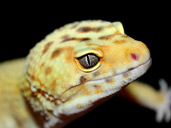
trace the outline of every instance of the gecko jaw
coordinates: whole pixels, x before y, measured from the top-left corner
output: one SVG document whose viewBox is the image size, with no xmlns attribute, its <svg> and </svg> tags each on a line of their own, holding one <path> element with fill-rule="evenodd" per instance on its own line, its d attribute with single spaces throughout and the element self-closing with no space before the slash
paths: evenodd
<svg viewBox="0 0 171 128">
<path fill-rule="evenodd" d="M 127 71 L 119 73 L 113 75 L 98 79 L 94 79 L 87 82 L 95 81 L 94 82 L 102 80 L 106 80 L 122 75 L 123 77 L 124 74 L 128 74 L 135 70 L 141 69 L 145 69 L 139 72 L 141 73 L 142 71 L 142 74 L 138 76 L 140 77 L 142 75 L 148 70 L 152 63 L 152 59 L 150 57 L 145 63 L 141 64 L 140 65 L 133 68 L 127 70 Z M 138 78 L 137 76 L 136 80 Z"/>
<path fill-rule="evenodd" d="M 93 92 L 94 87 L 96 87 L 93 85 L 100 85 L 101 89 L 102 89 L 101 93 L 93 93 L 89 95 L 83 94 L 84 95 L 79 95 L 77 96 L 69 102 L 65 102 L 67 103 L 63 106 L 61 108 L 61 105 L 57 111 L 64 114 L 69 115 L 73 114 L 86 110 L 92 106 L 95 102 L 101 99 L 109 96 L 117 92 L 123 87 L 128 84 L 142 75 L 147 71 L 151 64 L 151 59 L 149 59 L 149 60 L 142 64 L 125 72 L 120 73 L 100 79 L 96 80 L 87 81 L 84 86 L 89 89 Z M 105 81 L 109 79 L 114 79 L 114 83 L 108 83 Z M 123 79 L 123 75 L 125 74 L 129 74 L 128 77 Z M 79 105 L 83 106 L 81 108 L 77 108 L 78 104 Z"/>
<path fill-rule="evenodd" d="M 125 72 L 119 73 L 112 76 L 105 77 L 101 79 L 89 81 L 88 80 L 87 84 L 91 85 L 89 86 L 100 85 L 102 89 L 102 93 L 98 95 L 98 96 L 94 98 L 93 102 L 101 98 L 103 98 L 113 94 L 117 92 L 123 87 L 127 85 L 141 76 L 148 70 L 151 65 L 152 61 L 150 57 L 145 63 L 141 64 L 140 65 Z M 107 83 L 109 82 L 106 81 L 113 81 L 111 82 Z M 127 76 L 126 78 L 123 76 Z"/>
</svg>

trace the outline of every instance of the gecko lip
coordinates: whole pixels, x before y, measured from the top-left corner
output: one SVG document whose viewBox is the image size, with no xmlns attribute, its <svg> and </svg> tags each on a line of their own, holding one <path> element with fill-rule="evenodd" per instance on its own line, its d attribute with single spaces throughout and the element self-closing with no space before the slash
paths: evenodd
<svg viewBox="0 0 171 128">
<path fill-rule="evenodd" d="M 97 95 L 94 95 L 94 93 L 87 95 L 80 95 L 80 93 L 77 93 L 77 90 L 76 93 L 72 95 L 67 99 L 64 102 L 71 100 L 73 105 L 73 107 L 69 109 L 67 107 L 65 110 L 63 109 L 64 107 L 59 108 L 62 109 L 63 113 L 65 113 L 68 115 L 73 113 L 77 113 L 82 111 L 87 110 L 87 109 L 92 107 L 92 105 L 95 105 L 96 101 L 100 100 L 101 99 L 106 97 L 108 99 L 109 97 L 107 96 L 113 96 L 111 95 L 117 92 L 123 87 L 127 85 L 131 82 L 139 77 L 145 73 L 151 65 L 152 62 L 150 57 L 147 61 L 135 67 L 130 69 L 127 71 L 115 74 L 115 75 L 110 76 L 99 79 L 96 79 L 85 82 L 86 83 L 88 84 L 88 88 L 89 87 L 92 89 L 91 87 L 96 87 L 92 85 L 96 85 L 100 84 L 105 88 L 102 88 L 102 92 L 101 93 L 97 93 Z M 106 86 L 105 84 L 107 79 L 114 79 L 112 78 L 116 79 L 114 80 L 115 84 L 111 83 L 109 85 L 111 86 Z M 80 109 L 72 109 L 76 107 L 77 107 L 78 104 L 83 104 L 82 108 Z M 122 76 L 127 73 L 130 74 L 126 79 L 122 79 Z M 74 98 L 72 102 L 72 97 L 74 97 L 75 96 L 80 99 L 82 100 L 75 99 Z M 70 102 L 67 102 L 66 105 L 67 106 L 71 104 Z M 76 86 L 79 86 L 83 84 L 80 84 Z M 74 111 L 72 110 L 76 110 L 76 112 Z M 76 87 L 75 85 L 74 89 Z M 104 83 L 104 87 L 103 85 Z M 69 110 L 66 110 L 67 109 Z"/>
<path fill-rule="evenodd" d="M 111 76 L 106 77 L 98 79 L 94 79 L 84 82 L 87 83 L 94 84 L 101 83 L 105 83 L 107 79 L 108 80 L 113 78 L 120 77 L 122 75 L 123 77 L 123 75 L 128 73 L 128 74 L 132 72 L 134 72 L 136 74 L 134 78 L 130 77 L 127 79 L 129 80 L 122 84 L 123 83 L 121 83 L 123 86 L 126 85 L 136 79 L 144 74 L 148 69 L 151 65 L 152 62 L 150 57 L 145 63 L 141 64 L 140 65 L 130 69 L 127 71 L 115 74 Z M 79 84 L 77 85 L 73 86 L 75 87 L 70 87 L 68 90 L 63 93 L 62 94 L 61 96 L 68 92 L 69 90 L 81 85 L 83 84 Z M 69 98 L 70 99 L 72 96 Z M 74 93 L 73 95 L 75 95 Z"/>
<path fill-rule="evenodd" d="M 150 67 L 152 63 L 152 59 L 150 57 L 147 61 L 142 64 L 139 65 L 135 67 L 131 68 L 124 72 L 118 73 L 113 75 L 98 79 L 94 79 L 90 81 L 87 82 L 89 82 L 93 81 L 94 82 L 95 81 L 104 80 L 108 79 L 113 78 L 120 75 L 126 74 L 134 70 L 136 70 L 141 69 L 142 71 L 140 72 L 142 72 L 137 78 L 144 74 L 149 68 Z"/>
</svg>

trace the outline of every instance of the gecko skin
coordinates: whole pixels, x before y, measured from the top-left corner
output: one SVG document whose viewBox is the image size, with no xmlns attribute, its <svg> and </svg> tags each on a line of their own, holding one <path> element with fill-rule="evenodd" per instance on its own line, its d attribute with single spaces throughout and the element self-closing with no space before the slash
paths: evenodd
<svg viewBox="0 0 171 128">
<path fill-rule="evenodd" d="M 150 53 L 146 45 L 139 41 L 133 39 L 125 34 L 122 24 L 118 22 L 113 23 L 99 20 L 88 20 L 90 21 L 74 22 L 56 30 L 47 36 L 32 49 L 26 59 L 20 59 L 1 63 L 0 68 L 0 115 L 0 127 L 8 128 L 8 127 L 13 126 L 13 128 L 24 127 L 22 128 L 33 127 L 39 127 L 24 101 L 22 94 L 35 112 L 39 112 L 45 120 L 44 121 L 43 126 L 47 128 L 55 126 L 59 128 L 64 126 L 71 121 L 81 116 L 100 103 L 103 102 L 115 93 L 122 89 L 126 85 L 133 81 L 145 73 L 151 65 Z M 139 103 L 150 108 L 163 108 L 161 109 L 155 109 L 161 112 L 160 113 L 157 120 L 162 120 L 165 110 L 170 111 L 169 106 L 171 102 L 164 103 L 170 94 L 169 90 L 166 97 L 164 92 L 155 93 L 156 99 L 147 99 L 144 95 L 148 94 L 138 93 L 140 88 L 134 88 L 134 85 L 129 87 L 124 90 L 133 95 Z M 157 92 L 153 89 L 148 89 L 150 86 L 143 86 L 144 84 L 134 82 L 133 84 L 138 84 L 135 86 L 142 88 L 149 90 L 149 93 Z M 166 119 L 170 120 L 169 114 Z M 167 107 L 156 107 L 163 105 Z M 161 101 L 156 102 L 157 98 Z M 154 100 L 155 107 L 153 105 Z"/>
</svg>

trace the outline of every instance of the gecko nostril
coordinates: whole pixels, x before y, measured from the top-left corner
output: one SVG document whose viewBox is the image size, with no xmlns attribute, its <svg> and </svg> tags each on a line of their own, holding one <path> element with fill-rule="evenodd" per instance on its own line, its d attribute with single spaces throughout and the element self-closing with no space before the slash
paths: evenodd
<svg viewBox="0 0 171 128">
<path fill-rule="evenodd" d="M 137 61 L 138 59 L 138 54 L 134 53 L 129 54 L 131 55 L 132 60 Z"/>
</svg>

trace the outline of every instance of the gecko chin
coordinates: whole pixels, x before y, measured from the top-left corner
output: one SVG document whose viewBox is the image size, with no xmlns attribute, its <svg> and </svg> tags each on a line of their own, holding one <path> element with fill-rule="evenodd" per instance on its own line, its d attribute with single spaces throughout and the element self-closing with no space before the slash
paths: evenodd
<svg viewBox="0 0 171 128">
<path fill-rule="evenodd" d="M 151 58 L 150 58 L 144 63 L 139 65 L 134 68 L 129 69 L 128 71 L 119 73 L 114 75 L 99 79 L 89 81 L 83 84 L 84 88 L 84 89 L 79 92 L 69 101 L 62 105 L 57 111 L 64 114 L 69 115 L 75 114 L 84 111 L 86 111 L 93 106 L 99 101 L 106 101 L 102 99 L 105 99 L 111 96 L 117 92 L 123 87 L 127 85 L 131 82 L 135 80 L 144 74 L 148 69 L 151 65 Z"/>
</svg>

